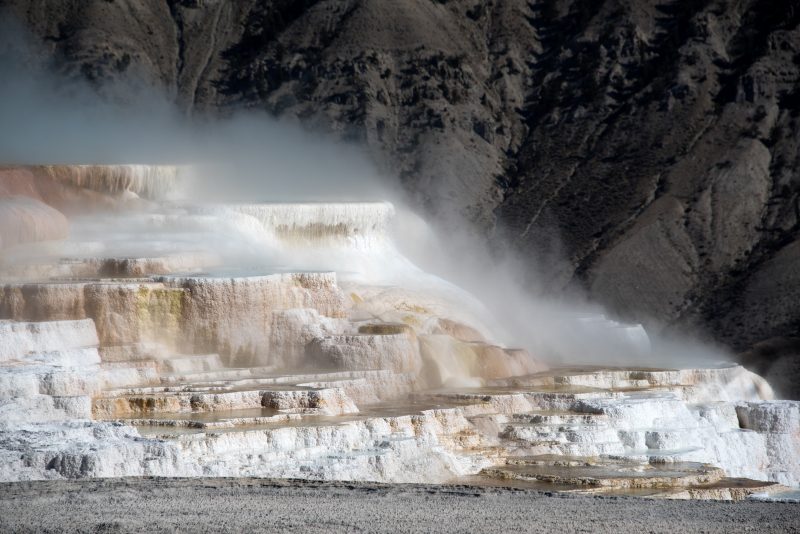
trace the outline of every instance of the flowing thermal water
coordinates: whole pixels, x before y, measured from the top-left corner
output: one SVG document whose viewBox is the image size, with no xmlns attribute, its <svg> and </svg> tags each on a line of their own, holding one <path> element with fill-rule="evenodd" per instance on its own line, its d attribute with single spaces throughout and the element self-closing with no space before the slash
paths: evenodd
<svg viewBox="0 0 800 534">
<path fill-rule="evenodd" d="M 547 367 L 547 358 L 501 344 L 489 311 L 469 293 L 419 269 L 399 252 L 388 233 L 396 209 L 388 202 L 199 204 L 179 200 L 188 180 L 178 167 L 122 166 L 43 166 L 0 169 L 0 480 L 127 476 L 257 476 L 389 481 L 462 482 L 529 486 L 581 492 L 614 492 L 678 498 L 741 498 L 779 492 L 800 483 L 800 403 L 775 400 L 763 379 L 733 364 L 697 369 Z M 575 315 L 568 326 L 614 341 L 619 350 L 646 351 L 650 342 L 641 326 L 620 324 L 598 315 Z"/>
</svg>

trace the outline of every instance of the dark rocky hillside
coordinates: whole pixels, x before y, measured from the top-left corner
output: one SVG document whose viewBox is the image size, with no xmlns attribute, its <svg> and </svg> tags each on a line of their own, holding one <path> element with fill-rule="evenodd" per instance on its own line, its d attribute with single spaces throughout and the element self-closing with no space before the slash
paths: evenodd
<svg viewBox="0 0 800 534">
<path fill-rule="evenodd" d="M 135 77 L 166 88 L 187 113 L 218 113 L 234 107 L 259 108 L 368 145 L 385 168 L 399 177 L 418 203 L 432 213 L 461 213 L 491 240 L 507 239 L 556 290 L 578 286 L 619 314 L 708 335 L 739 352 L 754 348 L 747 357 L 764 373 L 797 365 L 800 318 L 800 7 L 795 0 L 405 0 L 273 0 L 1 0 L 53 54 L 63 71 L 101 84 L 110 78 Z"/>
</svg>

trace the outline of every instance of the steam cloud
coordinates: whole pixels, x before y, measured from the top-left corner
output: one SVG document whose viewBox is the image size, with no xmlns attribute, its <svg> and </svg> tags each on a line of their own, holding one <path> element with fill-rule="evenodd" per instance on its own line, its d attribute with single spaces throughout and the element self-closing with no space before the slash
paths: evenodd
<svg viewBox="0 0 800 534">
<path fill-rule="evenodd" d="M 3 15 L 0 19 L 0 114 L 3 126 L 0 136 L 0 160 L 4 164 L 87 164 L 118 164 L 122 163 L 175 164 L 191 163 L 201 169 L 201 185 L 192 191 L 195 197 L 220 201 L 289 200 L 307 199 L 310 192 L 318 200 L 362 200 L 386 197 L 392 183 L 380 178 L 364 150 L 354 145 L 332 143 L 323 137 L 308 132 L 295 123 L 277 121 L 256 110 L 235 113 L 223 118 L 188 118 L 157 89 L 130 79 L 94 87 L 84 80 L 59 75 L 46 51 L 34 45 L 12 17 Z"/>
<path fill-rule="evenodd" d="M 139 163 L 192 164 L 198 181 L 191 191 L 191 200 L 199 202 L 322 201 L 391 200 L 399 209 L 393 236 L 399 248 L 419 266 L 472 292 L 486 307 L 484 319 L 504 338 L 497 341 L 523 346 L 540 358 L 559 362 L 655 366 L 697 365 L 727 358 L 717 349 L 686 341 L 666 340 L 650 332 L 651 349 L 631 341 L 625 329 L 596 321 L 603 309 L 577 296 L 556 301 L 533 296 L 521 286 L 528 267 L 508 253 L 499 256 L 463 224 L 461 233 L 448 226 L 446 240 L 409 208 L 405 197 L 394 181 L 380 175 L 364 148 L 338 143 L 310 133 L 294 123 L 274 119 L 259 111 L 235 112 L 222 118 L 186 117 L 159 90 L 136 83 L 115 83 L 96 88 L 84 81 L 57 74 L 46 52 L 31 43 L 23 31 L 4 15 L 0 21 L 0 164 L 96 163 Z"/>
</svg>

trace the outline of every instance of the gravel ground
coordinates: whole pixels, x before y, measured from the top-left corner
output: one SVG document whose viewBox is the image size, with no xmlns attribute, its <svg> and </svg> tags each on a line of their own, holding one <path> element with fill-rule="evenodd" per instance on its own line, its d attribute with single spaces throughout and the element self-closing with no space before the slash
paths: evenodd
<svg viewBox="0 0 800 534">
<path fill-rule="evenodd" d="M 537 491 L 457 486 L 388 485 L 364 483 L 324 483 L 254 479 L 109 479 L 81 481 L 53 481 L 0 484 L 0 532 L 96 531 L 101 532 L 163 532 L 274 531 L 307 533 L 341 531 L 385 532 L 556 532 L 560 531 L 661 532 L 800 532 L 800 504 L 753 502 L 668 501 L 627 498 L 558 496 Z"/>
</svg>

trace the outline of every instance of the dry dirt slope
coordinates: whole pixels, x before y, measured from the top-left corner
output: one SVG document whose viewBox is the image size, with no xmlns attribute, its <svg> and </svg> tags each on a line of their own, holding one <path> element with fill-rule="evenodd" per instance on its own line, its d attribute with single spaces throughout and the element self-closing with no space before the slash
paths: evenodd
<svg viewBox="0 0 800 534">
<path fill-rule="evenodd" d="M 798 353 L 798 343 L 785 339 L 800 335 L 800 150 L 800 8 L 794 0 L 491 0 L 291 0 L 225 2 L 216 0 L 0 0 L 52 52 L 63 70 L 96 82 L 128 76 L 164 86 L 186 110 L 215 112 L 238 106 L 263 108 L 278 116 L 293 116 L 340 137 L 364 141 L 391 172 L 398 174 L 420 205 L 442 212 L 443 205 L 469 217 L 491 239 L 507 238 L 556 289 L 578 284 L 616 311 L 707 333 L 738 351 L 777 337 L 755 360 L 768 367 L 776 354 Z"/>
</svg>

